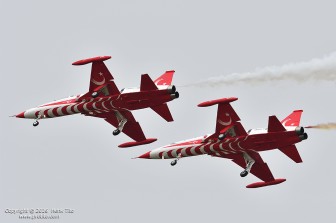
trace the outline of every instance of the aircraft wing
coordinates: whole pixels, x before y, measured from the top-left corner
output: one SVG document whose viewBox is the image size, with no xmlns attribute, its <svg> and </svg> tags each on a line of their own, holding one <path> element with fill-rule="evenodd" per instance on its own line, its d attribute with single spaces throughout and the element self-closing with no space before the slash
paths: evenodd
<svg viewBox="0 0 336 223">
<path fill-rule="evenodd" d="M 275 180 L 272 173 L 269 168 L 267 164 L 267 163 L 264 162 L 259 153 L 252 151 L 247 151 L 248 155 L 255 160 L 255 162 L 251 169 L 250 173 L 251 173 L 257 177 L 265 182 L 271 182 Z M 227 158 L 231 159 L 233 162 L 240 166 L 244 169 L 246 168 L 246 164 L 244 159 L 242 155 L 240 154 L 234 155 L 230 155 L 220 154 L 216 153 L 214 156 L 218 157 Z"/>
<path fill-rule="evenodd" d="M 238 99 L 236 98 L 224 98 L 220 99 L 209 101 L 204 102 L 198 105 L 200 107 L 206 107 L 218 104 L 218 108 L 217 112 L 216 123 L 215 133 L 204 140 L 217 139 L 220 134 L 228 134 L 232 136 L 232 137 L 241 136 L 246 136 L 247 134 L 244 128 L 240 122 L 240 119 L 230 104 L 230 103 Z"/>
<path fill-rule="evenodd" d="M 119 112 L 123 117 L 127 119 L 127 121 L 122 130 L 122 132 L 134 140 L 138 142 L 146 140 L 146 138 L 142 130 L 140 125 L 135 119 L 131 112 L 126 110 L 117 110 L 119 111 L 103 113 L 92 115 L 95 117 L 104 118 L 106 122 L 110 123 L 112 125 L 116 128 L 118 127 L 119 122 L 117 113 Z M 88 114 L 84 114 L 90 116 L 92 116 Z"/>
</svg>

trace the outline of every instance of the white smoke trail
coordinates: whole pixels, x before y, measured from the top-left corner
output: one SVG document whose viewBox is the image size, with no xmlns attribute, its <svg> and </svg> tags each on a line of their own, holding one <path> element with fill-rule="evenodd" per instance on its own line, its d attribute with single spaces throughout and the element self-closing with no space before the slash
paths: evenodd
<svg viewBox="0 0 336 223">
<path fill-rule="evenodd" d="M 331 130 L 336 129 L 336 123 L 327 123 L 323 124 L 321 124 L 310 126 L 305 127 L 307 128 L 313 128 L 327 130 Z"/>
<path fill-rule="evenodd" d="M 240 73 L 235 73 L 227 75 L 223 75 L 214 77 L 194 83 L 191 83 L 183 86 L 215 86 L 233 84 L 258 84 L 266 82 L 270 82 L 286 80 L 294 81 L 299 83 L 311 81 L 336 81 L 336 52 L 334 52 L 322 58 L 316 58 L 309 61 L 295 63 L 291 63 L 281 66 L 271 66 L 263 68 L 259 68 L 252 72 Z"/>
</svg>

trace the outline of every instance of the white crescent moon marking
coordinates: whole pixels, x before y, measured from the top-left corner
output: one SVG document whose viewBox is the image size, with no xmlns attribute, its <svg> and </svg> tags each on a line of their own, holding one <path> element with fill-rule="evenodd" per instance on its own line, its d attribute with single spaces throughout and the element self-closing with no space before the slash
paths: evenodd
<svg viewBox="0 0 336 223">
<path fill-rule="evenodd" d="M 204 145 L 200 147 L 200 153 L 203 154 L 205 153 L 204 149 L 205 145 Z"/>
<path fill-rule="evenodd" d="M 187 147 L 183 149 L 182 148 L 181 154 L 183 157 L 187 157 L 188 155 L 187 156 L 186 151 L 188 147 Z"/>
<path fill-rule="evenodd" d="M 219 146 L 220 150 L 224 150 L 223 147 L 223 143 L 220 143 Z"/>
<path fill-rule="evenodd" d="M 92 105 L 92 107 L 96 110 L 98 110 L 97 106 L 96 108 L 96 103 L 98 102 L 94 102 Z"/>
<path fill-rule="evenodd" d="M 83 107 L 84 110 L 87 111 L 91 111 L 87 108 L 87 104 L 89 103 L 85 103 Z"/>
<path fill-rule="evenodd" d="M 232 121 L 232 120 L 229 114 L 227 113 L 224 114 L 228 117 L 229 117 L 229 121 L 225 122 L 219 119 L 218 118 L 218 123 L 224 126 L 226 126 L 231 125 Z"/>
<path fill-rule="evenodd" d="M 107 102 L 105 101 L 103 102 L 102 103 L 102 107 L 107 110 L 109 109 L 105 106 L 105 102 Z"/>
<path fill-rule="evenodd" d="M 215 143 L 216 144 L 218 143 L 217 142 L 213 143 L 210 147 L 210 150 L 213 152 L 217 152 L 215 148 L 214 150 Z"/>
<path fill-rule="evenodd" d="M 234 149 L 233 149 L 231 144 L 233 143 L 231 142 L 230 141 L 229 146 L 234 152 Z"/>
<path fill-rule="evenodd" d="M 91 81 L 93 83 L 96 85 L 101 85 L 105 83 L 105 77 L 103 76 L 103 72 L 102 74 L 100 71 L 99 76 L 102 76 L 103 77 L 102 81 L 98 81 L 92 78 Z"/>
<path fill-rule="evenodd" d="M 168 85 L 166 83 L 160 84 L 161 81 L 165 79 L 161 78 L 154 82 L 156 85 Z"/>
<path fill-rule="evenodd" d="M 285 122 L 284 120 L 282 124 L 285 126 L 288 126 L 285 124 L 289 121 L 291 121 L 291 119 L 289 118 L 285 120 Z"/>
<path fill-rule="evenodd" d="M 113 101 L 110 101 L 110 105 L 114 108 L 116 107 L 113 105 Z"/>
<path fill-rule="evenodd" d="M 240 142 L 242 141 L 239 141 L 237 145 L 238 145 L 240 149 L 244 150 L 244 148 L 240 146 Z"/>
<path fill-rule="evenodd" d="M 75 113 L 71 111 L 71 108 L 75 105 L 71 105 L 67 107 L 66 110 L 68 114 L 72 114 Z"/>
<path fill-rule="evenodd" d="M 60 110 L 64 107 L 66 106 L 60 106 L 62 107 L 58 107 L 56 111 L 56 112 L 59 116 L 63 116 L 64 115 L 62 111 Z"/>
<path fill-rule="evenodd" d="M 196 146 L 195 146 L 190 149 L 190 153 L 193 155 L 197 155 L 195 152 L 195 150 Z"/>
<path fill-rule="evenodd" d="M 79 109 L 78 111 L 78 106 L 82 103 L 78 104 L 74 106 L 74 110 L 76 113 L 80 113 Z"/>
<path fill-rule="evenodd" d="M 52 118 L 56 116 L 52 113 L 52 108 L 47 110 L 49 111 L 47 112 L 48 116 Z"/>
</svg>

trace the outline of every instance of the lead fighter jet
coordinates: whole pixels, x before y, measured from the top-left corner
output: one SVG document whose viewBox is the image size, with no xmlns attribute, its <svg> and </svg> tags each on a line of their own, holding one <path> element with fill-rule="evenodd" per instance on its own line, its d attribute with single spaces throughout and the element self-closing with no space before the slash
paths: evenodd
<svg viewBox="0 0 336 223">
<path fill-rule="evenodd" d="M 175 86 L 171 84 L 173 76 L 175 71 L 167 71 L 153 82 L 148 74 L 142 74 L 140 88 L 125 88 L 121 90 L 117 88 L 113 77 L 105 65 L 103 61 L 111 58 L 111 56 L 101 56 L 77 61 L 72 65 L 83 65 L 92 63 L 89 91 L 84 94 L 70 97 L 47 103 L 37 107 L 29 109 L 14 116 L 20 118 L 35 119 L 33 126 L 38 126 L 41 119 L 58 117 L 67 115 L 78 114 L 95 117 L 102 118 L 116 128 L 113 132 L 113 135 L 118 135 L 121 131 L 136 141 L 121 144 L 119 147 L 128 147 L 151 143 L 157 140 L 153 138 L 146 138 L 139 124 L 132 115 L 131 110 L 143 109 L 149 107 L 168 122 L 174 121 L 166 103 L 179 97 L 178 93 Z"/>
<path fill-rule="evenodd" d="M 252 129 L 246 132 L 242 125 L 238 116 L 229 103 L 239 98 L 224 98 L 205 102 L 198 105 L 200 107 L 205 107 L 214 105 L 218 105 L 215 133 L 171 144 L 148 152 L 138 157 L 146 159 L 175 159 L 170 163 L 173 167 L 180 158 L 206 154 L 215 157 L 230 159 L 244 169 L 240 174 L 241 178 L 247 176 L 250 172 L 263 181 L 246 185 L 247 188 L 253 188 L 267 186 L 282 183 L 286 179 L 275 179 L 268 166 L 262 159 L 259 152 L 269 150 L 278 149 L 290 158 L 297 163 L 301 163 L 302 161 L 295 144 L 308 138 L 308 134 L 304 132 L 304 128 L 299 126 L 302 110 L 296 110 L 280 122 L 276 116 L 269 116 L 268 129 Z"/>
</svg>

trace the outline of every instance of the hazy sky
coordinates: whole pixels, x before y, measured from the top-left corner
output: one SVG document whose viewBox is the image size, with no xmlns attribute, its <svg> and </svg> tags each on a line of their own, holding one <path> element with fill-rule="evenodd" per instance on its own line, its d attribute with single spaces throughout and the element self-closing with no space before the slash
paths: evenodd
<svg viewBox="0 0 336 223">
<path fill-rule="evenodd" d="M 39 222 L 246 222 L 333 222 L 336 205 L 334 171 L 336 131 L 328 131 L 308 129 L 309 139 L 297 145 L 303 160 L 303 164 L 296 164 L 280 152 L 275 150 L 261 153 L 276 178 L 287 178 L 286 182 L 279 185 L 257 189 L 245 189 L 246 185 L 260 180 L 252 175 L 242 178 L 238 175 L 242 169 L 229 160 L 204 156 L 181 159 L 176 166 L 170 167 L 170 161 L 130 159 L 148 151 L 169 143 L 213 132 L 215 128 L 216 107 L 200 108 L 195 106 L 202 101 L 233 96 L 240 98 L 232 104 L 246 129 L 267 126 L 268 115 L 277 115 L 280 120 L 296 109 L 303 109 L 302 126 L 336 121 L 335 81 L 304 81 L 300 82 L 288 80 L 249 84 L 243 83 L 216 86 L 190 87 L 177 87 L 181 97 L 168 104 L 175 120 L 169 124 L 151 110 L 134 111 L 134 116 L 140 122 L 146 136 L 158 138 L 157 142 L 147 145 L 120 150 L 117 145 L 130 140 L 124 133 L 116 137 L 111 134 L 114 128 L 102 120 L 78 115 L 39 121 L 40 125 L 36 129 L 32 125 L 33 120 L 22 120 L 7 117 L 40 104 L 71 95 L 86 92 L 89 86 L 90 66 L 71 66 L 77 60 L 100 55 L 111 55 L 112 59 L 105 61 L 119 88 L 139 86 L 141 74 L 148 73 L 153 79 L 172 68 L 176 71 L 173 83 L 178 86 L 222 75 L 253 72 L 258 68 L 295 63 L 323 57 L 336 51 L 335 10 L 336 4 L 332 1 L 159 1 L 17 1 L 1 1 L 0 13 L 1 35 L 1 87 L 2 103 L 0 114 L 0 222 L 35 222 L 5 213 L 6 209 L 42 208 L 55 209 L 73 208 L 74 214 L 61 214 L 59 220 L 35 220 Z"/>
</svg>

